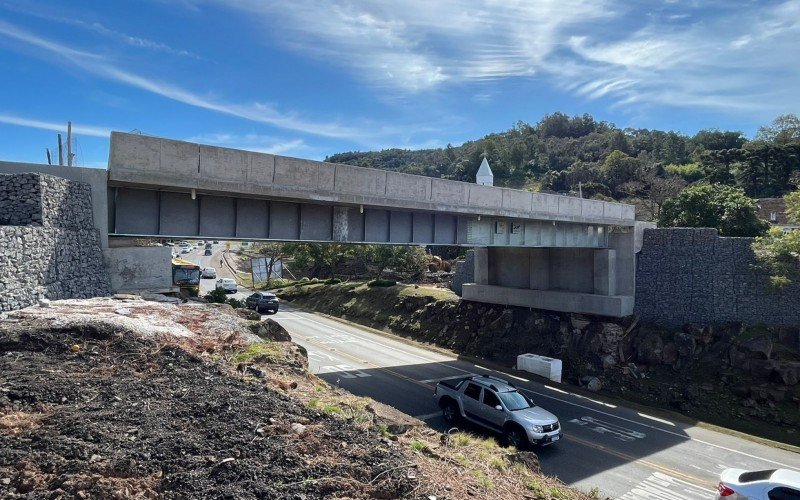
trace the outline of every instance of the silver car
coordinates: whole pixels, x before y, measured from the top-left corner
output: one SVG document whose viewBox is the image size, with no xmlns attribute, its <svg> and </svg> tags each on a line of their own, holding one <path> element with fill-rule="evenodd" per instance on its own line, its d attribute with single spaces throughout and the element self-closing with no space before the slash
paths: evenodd
<svg viewBox="0 0 800 500">
<path fill-rule="evenodd" d="M 237 284 L 235 280 L 230 278 L 222 278 L 216 281 L 216 289 L 223 289 L 227 293 L 237 293 L 238 289 Z"/>
<path fill-rule="evenodd" d="M 787 469 L 778 469 L 755 471 L 731 468 L 723 471 L 721 475 L 716 498 L 720 500 L 796 500 L 800 499 L 800 472 Z"/>
</svg>

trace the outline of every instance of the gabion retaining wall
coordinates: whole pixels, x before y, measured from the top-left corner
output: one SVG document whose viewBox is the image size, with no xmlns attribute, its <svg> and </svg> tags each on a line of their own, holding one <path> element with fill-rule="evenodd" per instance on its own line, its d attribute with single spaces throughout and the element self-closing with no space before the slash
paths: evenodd
<svg viewBox="0 0 800 500">
<path fill-rule="evenodd" d="M 91 193 L 88 185 L 51 176 L 36 174 L 0 175 L 0 311 L 24 308 L 42 299 L 85 298 L 110 294 L 109 280 L 104 266 L 99 234 L 93 223 Z"/>
<path fill-rule="evenodd" d="M 753 240 L 749 238 L 737 238 L 719 237 L 716 229 L 665 228 L 644 230 L 642 251 L 638 254 L 637 265 L 635 314 L 644 320 L 672 324 L 718 324 L 730 322 L 792 326 L 800 325 L 800 284 L 795 283 L 778 291 L 770 290 L 768 275 L 754 268 L 756 261 L 750 246 Z"/>
</svg>

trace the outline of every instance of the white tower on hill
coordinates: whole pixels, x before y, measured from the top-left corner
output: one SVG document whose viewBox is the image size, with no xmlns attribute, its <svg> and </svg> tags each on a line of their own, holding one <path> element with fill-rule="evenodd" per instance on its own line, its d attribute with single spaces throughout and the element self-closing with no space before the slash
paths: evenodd
<svg viewBox="0 0 800 500">
<path fill-rule="evenodd" d="M 476 176 L 476 180 L 477 184 L 482 185 L 493 186 L 493 174 L 488 162 L 485 156 L 484 157 Z"/>
</svg>

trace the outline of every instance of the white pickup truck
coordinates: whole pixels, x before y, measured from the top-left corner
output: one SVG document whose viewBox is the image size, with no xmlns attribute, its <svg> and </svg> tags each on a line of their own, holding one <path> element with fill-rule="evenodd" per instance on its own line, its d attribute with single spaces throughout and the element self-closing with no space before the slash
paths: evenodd
<svg viewBox="0 0 800 500">
<path fill-rule="evenodd" d="M 558 419 L 551 413 L 536 405 L 507 381 L 491 376 L 474 376 L 456 380 L 448 380 L 440 381 L 435 388 L 434 399 L 443 412 L 444 419 L 451 424 L 462 418 L 488 429 L 501 433 L 508 444 L 521 449 L 530 444 L 547 445 L 562 439 L 563 435 Z"/>
</svg>

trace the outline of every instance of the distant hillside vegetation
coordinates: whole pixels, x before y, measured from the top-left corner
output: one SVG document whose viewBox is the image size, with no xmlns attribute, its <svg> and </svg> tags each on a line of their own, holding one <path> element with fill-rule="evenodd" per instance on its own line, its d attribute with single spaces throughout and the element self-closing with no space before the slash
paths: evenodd
<svg viewBox="0 0 800 500">
<path fill-rule="evenodd" d="M 656 219 L 664 199 L 677 195 L 688 183 L 716 182 L 741 188 L 751 198 L 780 196 L 800 183 L 800 120 L 794 115 L 781 115 L 769 126 L 762 127 L 756 137 L 750 141 L 739 131 L 703 130 L 691 137 L 677 132 L 642 129 L 621 129 L 611 123 L 596 120 L 588 114 L 571 117 L 561 113 L 544 116 L 535 126 L 521 121 L 514 128 L 456 146 L 449 145 L 444 148 L 417 150 L 390 149 L 372 152 L 349 152 L 332 155 L 325 161 L 473 182 L 482 158 L 485 153 L 495 176 L 495 185 L 536 191 L 577 192 L 580 184 L 584 197 L 623 200 L 636 204 L 639 219 Z"/>
</svg>

